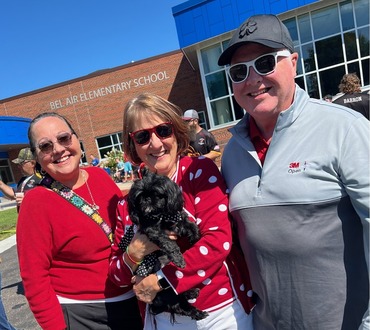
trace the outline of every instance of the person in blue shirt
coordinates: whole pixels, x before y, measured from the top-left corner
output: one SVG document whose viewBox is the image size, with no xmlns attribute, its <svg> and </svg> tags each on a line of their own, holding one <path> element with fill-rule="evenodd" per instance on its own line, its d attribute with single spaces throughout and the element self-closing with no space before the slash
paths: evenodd
<svg viewBox="0 0 370 330">
<path fill-rule="evenodd" d="M 123 182 L 127 182 L 128 178 L 129 174 L 130 176 L 130 180 L 132 181 L 134 177 L 133 176 L 133 168 L 131 162 L 127 160 L 124 164 L 124 178 Z"/>
<path fill-rule="evenodd" d="M 93 155 L 93 154 L 90 155 L 91 161 L 91 165 L 94 166 L 98 166 L 100 162 L 100 160 Z"/>
</svg>

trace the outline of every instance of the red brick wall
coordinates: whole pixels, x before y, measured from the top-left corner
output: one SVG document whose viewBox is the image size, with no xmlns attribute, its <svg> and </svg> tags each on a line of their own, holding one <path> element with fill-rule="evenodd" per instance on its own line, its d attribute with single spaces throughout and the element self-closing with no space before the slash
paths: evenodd
<svg viewBox="0 0 370 330">
<path fill-rule="evenodd" d="M 42 112 L 55 111 L 65 116 L 69 119 L 84 145 L 87 157 L 91 154 L 98 154 L 95 142 L 96 137 L 102 136 L 122 131 L 122 110 L 128 100 L 143 92 L 150 92 L 158 94 L 181 107 L 184 111 L 189 108 L 206 111 L 206 106 L 199 71 L 193 69 L 181 51 L 179 50 L 111 69 L 98 71 L 86 76 L 10 98 L 0 101 L 0 116 L 17 116 L 31 118 Z M 226 129 L 213 131 L 222 149 L 228 139 L 229 135 Z M 99 94 L 108 87 L 111 89 L 111 93 Z"/>
</svg>

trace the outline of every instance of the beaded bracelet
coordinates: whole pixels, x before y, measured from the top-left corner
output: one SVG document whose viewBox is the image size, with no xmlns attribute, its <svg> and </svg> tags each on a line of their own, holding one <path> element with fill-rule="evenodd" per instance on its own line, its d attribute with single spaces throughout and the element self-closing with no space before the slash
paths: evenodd
<svg viewBox="0 0 370 330">
<path fill-rule="evenodd" d="M 144 260 L 138 261 L 134 260 L 130 255 L 129 252 L 129 248 L 127 245 L 126 250 L 126 254 L 129 259 L 133 264 L 140 265 L 143 261 Z"/>
</svg>

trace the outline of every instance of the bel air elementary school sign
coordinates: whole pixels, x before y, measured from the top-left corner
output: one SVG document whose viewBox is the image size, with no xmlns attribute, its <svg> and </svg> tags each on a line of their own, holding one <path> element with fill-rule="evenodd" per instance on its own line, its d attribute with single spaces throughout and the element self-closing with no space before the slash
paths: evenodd
<svg viewBox="0 0 370 330">
<path fill-rule="evenodd" d="M 83 102 L 91 100 L 96 98 L 103 97 L 116 93 L 123 92 L 131 89 L 136 88 L 150 84 L 156 83 L 161 81 L 169 79 L 169 77 L 166 71 L 159 71 L 161 72 L 150 74 L 152 75 L 143 76 L 130 80 L 121 82 L 107 86 L 101 87 L 97 89 L 69 96 L 64 99 L 60 99 L 50 102 L 50 109 L 54 110 L 66 107 L 74 104 Z"/>
</svg>

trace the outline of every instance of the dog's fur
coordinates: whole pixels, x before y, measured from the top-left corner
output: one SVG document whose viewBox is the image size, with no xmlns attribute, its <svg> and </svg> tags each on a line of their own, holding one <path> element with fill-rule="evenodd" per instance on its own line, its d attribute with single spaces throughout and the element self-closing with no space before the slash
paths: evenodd
<svg viewBox="0 0 370 330">
<path fill-rule="evenodd" d="M 130 217 L 133 223 L 137 225 L 141 233 L 146 234 L 148 238 L 160 248 L 159 256 L 162 255 L 148 272 L 153 273 L 160 269 L 162 256 L 167 257 L 167 262 L 172 261 L 177 267 L 185 268 L 185 261 L 178 245 L 175 240 L 171 240 L 168 236 L 168 231 L 174 232 L 179 237 L 186 237 L 191 245 L 195 243 L 200 237 L 199 230 L 196 224 L 190 221 L 186 213 L 183 209 L 184 203 L 182 193 L 178 185 L 167 177 L 155 174 L 147 170 L 144 170 L 142 179 L 135 180 L 130 190 L 127 198 Z M 175 314 L 185 315 L 197 320 L 204 318 L 209 314 L 197 309 L 188 302 L 189 299 L 195 299 L 199 294 L 199 289 L 192 289 L 178 295 L 171 288 L 158 292 L 150 307 L 151 313 L 156 314 L 166 311 L 171 313 L 171 321 L 175 323 Z"/>
</svg>

